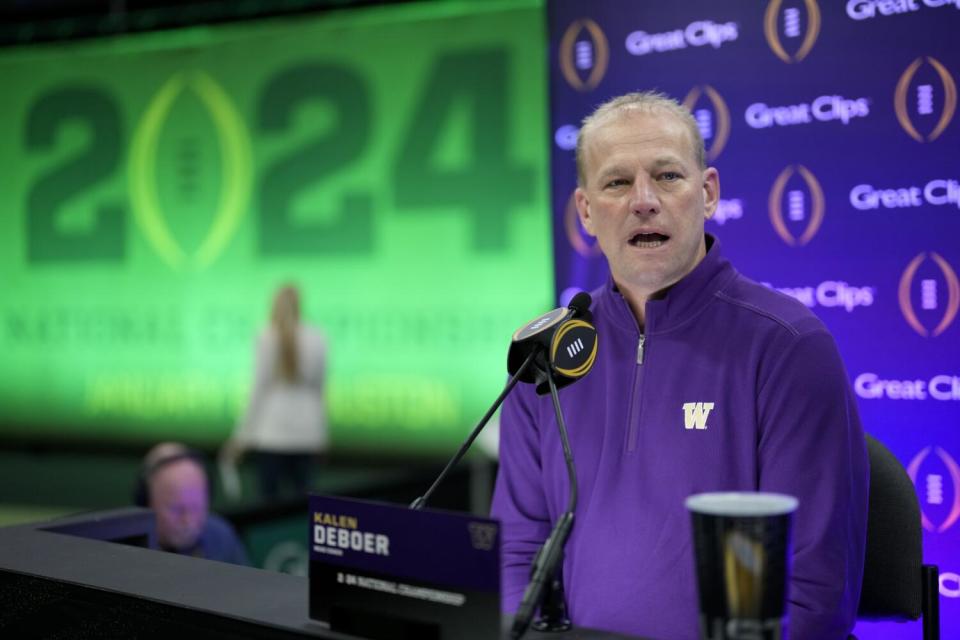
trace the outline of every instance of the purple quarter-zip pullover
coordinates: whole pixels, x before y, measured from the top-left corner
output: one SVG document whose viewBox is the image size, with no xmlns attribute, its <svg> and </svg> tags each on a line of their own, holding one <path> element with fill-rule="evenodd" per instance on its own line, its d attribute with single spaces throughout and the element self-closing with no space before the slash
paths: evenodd
<svg viewBox="0 0 960 640">
<path fill-rule="evenodd" d="M 698 611 L 690 517 L 683 504 L 688 495 L 708 491 L 759 490 L 794 495 L 800 502 L 794 517 L 792 574 L 789 586 L 789 626 L 791 640 L 845 639 L 854 624 L 863 570 L 868 494 L 868 460 L 858 412 L 836 344 L 822 323 L 803 304 L 742 277 L 721 254 L 718 240 L 707 235 L 708 255 L 662 299 L 646 302 L 646 329 L 642 335 L 627 303 L 611 282 L 593 293 L 593 314 L 599 337 L 598 356 L 590 374 L 559 394 L 569 434 L 580 495 L 563 568 L 566 601 L 574 624 L 665 640 L 697 639 Z M 502 521 L 502 582 L 504 611 L 515 612 L 529 578 L 529 563 L 569 500 L 568 480 L 550 396 L 535 396 L 533 385 L 523 385 L 505 403 L 501 417 L 500 466 L 491 513 Z"/>
</svg>

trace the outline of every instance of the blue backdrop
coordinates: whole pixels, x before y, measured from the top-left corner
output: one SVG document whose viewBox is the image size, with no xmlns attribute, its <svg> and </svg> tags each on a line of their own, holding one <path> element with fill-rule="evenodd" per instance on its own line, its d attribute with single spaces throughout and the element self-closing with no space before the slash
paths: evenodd
<svg viewBox="0 0 960 640">
<path fill-rule="evenodd" d="M 555 284 L 564 303 L 575 290 L 595 288 L 606 278 L 606 263 L 594 241 L 579 226 L 572 200 L 576 179 L 574 148 L 580 120 L 611 95 L 657 88 L 690 106 L 705 138 L 709 160 L 721 176 L 721 207 L 707 229 L 721 238 L 725 253 L 744 274 L 799 299 L 821 317 L 835 335 L 857 395 L 865 428 L 895 452 L 914 480 L 922 509 L 926 561 L 939 564 L 943 638 L 960 637 L 960 357 L 960 160 L 960 117 L 956 115 L 960 54 L 955 35 L 960 27 L 959 0 L 693 0 L 672 4 L 620 0 L 550 0 L 549 8 Z M 916 624 L 860 623 L 856 632 L 859 638 L 921 637 Z"/>
</svg>

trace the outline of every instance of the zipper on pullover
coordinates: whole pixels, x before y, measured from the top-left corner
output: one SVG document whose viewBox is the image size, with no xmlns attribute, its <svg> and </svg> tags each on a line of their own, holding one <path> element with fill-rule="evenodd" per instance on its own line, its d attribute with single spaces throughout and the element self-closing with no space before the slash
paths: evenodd
<svg viewBox="0 0 960 640">
<path fill-rule="evenodd" d="M 642 366 L 645 355 L 645 345 L 646 339 L 645 335 L 641 333 L 638 339 L 636 366 L 634 374 L 634 379 L 628 414 L 628 424 L 626 449 L 627 453 L 631 453 L 636 449 L 640 417 L 642 413 L 642 406 L 641 393 L 643 378 L 643 370 Z"/>
</svg>

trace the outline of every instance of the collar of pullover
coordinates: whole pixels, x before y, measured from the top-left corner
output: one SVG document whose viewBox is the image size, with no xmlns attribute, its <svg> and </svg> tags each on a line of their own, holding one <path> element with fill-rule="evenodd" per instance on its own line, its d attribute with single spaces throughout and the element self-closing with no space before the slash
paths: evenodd
<svg viewBox="0 0 960 640">
<path fill-rule="evenodd" d="M 663 298 L 647 301 L 645 308 L 645 335 L 664 333 L 674 329 L 695 317 L 712 301 L 714 293 L 722 289 L 736 274 L 734 268 L 722 254 L 719 240 L 711 234 L 705 234 L 707 251 L 703 260 L 688 274 L 669 289 Z M 615 324 L 620 328 L 638 331 L 638 325 L 628 303 L 618 290 L 610 275 L 603 291 L 601 304 L 607 304 Z"/>
</svg>

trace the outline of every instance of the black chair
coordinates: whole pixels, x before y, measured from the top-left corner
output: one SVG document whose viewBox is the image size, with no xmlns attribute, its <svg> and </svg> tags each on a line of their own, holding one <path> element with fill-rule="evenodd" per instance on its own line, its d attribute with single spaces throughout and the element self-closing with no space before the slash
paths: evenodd
<svg viewBox="0 0 960 640">
<path fill-rule="evenodd" d="M 858 609 L 858 618 L 902 621 L 922 619 L 924 640 L 940 640 L 939 610 L 939 574 L 937 565 L 924 565 L 922 561 L 922 532 L 920 508 L 913 484 L 900 462 L 882 443 L 867 434 L 866 438 L 870 465 L 870 482 L 865 561 L 862 589 Z"/>
</svg>

